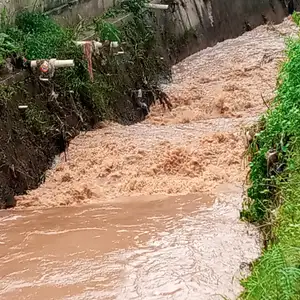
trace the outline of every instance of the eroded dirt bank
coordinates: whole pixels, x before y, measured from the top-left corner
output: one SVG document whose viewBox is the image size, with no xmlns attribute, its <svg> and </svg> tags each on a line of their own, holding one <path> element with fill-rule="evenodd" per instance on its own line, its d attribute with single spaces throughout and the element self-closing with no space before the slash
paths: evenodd
<svg viewBox="0 0 300 300">
<path fill-rule="evenodd" d="M 262 26 L 236 39 L 226 41 L 193 55 L 174 67 L 174 82 L 166 88 L 175 107 L 172 112 L 163 112 L 160 107 L 155 107 L 147 120 L 142 123 L 130 126 L 106 124 L 104 128 L 81 134 L 71 142 L 66 162 L 63 155 L 52 170 L 48 172 L 46 181 L 41 187 L 18 198 L 17 210 L 1 212 L 0 218 L 0 257 L 0 296 L 6 299 L 223 299 L 222 296 L 235 297 L 242 291 L 237 280 L 246 265 L 259 255 L 258 233 L 251 227 L 239 221 L 239 211 L 242 202 L 243 184 L 246 172 L 242 161 L 245 148 L 243 141 L 243 126 L 254 121 L 261 112 L 266 109 L 262 99 L 272 98 L 279 62 L 283 56 L 284 38 L 297 30 L 291 22 L 287 20 L 278 26 Z"/>
</svg>

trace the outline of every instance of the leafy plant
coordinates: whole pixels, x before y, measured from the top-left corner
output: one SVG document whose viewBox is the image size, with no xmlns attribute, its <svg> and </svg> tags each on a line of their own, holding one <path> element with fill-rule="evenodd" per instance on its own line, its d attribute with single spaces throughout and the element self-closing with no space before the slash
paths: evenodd
<svg viewBox="0 0 300 300">
<path fill-rule="evenodd" d="M 1 32 L 5 32 L 10 26 L 11 28 L 11 17 L 9 15 L 8 11 L 6 7 L 4 7 L 0 12 L 0 28 Z"/>
<path fill-rule="evenodd" d="M 25 34 L 39 34 L 43 32 L 47 32 L 60 33 L 63 29 L 57 24 L 48 16 L 45 15 L 41 13 L 35 12 L 23 11 L 16 16 L 15 25 Z"/>
<path fill-rule="evenodd" d="M 113 9 L 115 14 L 127 12 L 132 14 L 130 18 L 120 24 L 109 24 L 106 19 L 107 15 L 99 19 L 95 20 L 96 32 L 100 40 L 104 40 L 117 41 L 123 45 L 124 54 L 119 56 L 110 55 L 106 56 L 105 65 L 101 66 L 101 70 L 97 68 L 99 72 L 110 74 L 110 76 L 102 76 L 98 85 L 103 92 L 101 97 L 97 96 L 99 106 L 104 107 L 108 104 L 114 106 L 115 99 L 124 98 L 124 94 L 128 95 L 139 86 L 144 86 L 146 81 L 149 86 L 158 84 L 162 77 L 168 77 L 170 73 L 170 65 L 165 61 L 161 59 L 163 52 L 159 38 L 157 25 L 155 21 L 155 17 L 150 10 L 145 7 L 145 1 L 137 0 L 128 0 Z"/>
<path fill-rule="evenodd" d="M 299 27 L 300 23 L 300 13 L 295 11 L 294 11 L 292 15 L 293 20 Z"/>
<path fill-rule="evenodd" d="M 135 16 L 141 16 L 142 14 L 145 10 L 145 3 L 149 2 L 148 1 L 142 0 L 123 0 L 120 6 L 126 11 L 131 13 Z"/>
<path fill-rule="evenodd" d="M 118 4 L 114 6 L 109 8 L 102 16 L 102 20 L 103 19 L 115 18 L 123 14 L 125 14 L 129 12 L 125 9 L 123 7 L 122 9 L 120 4 Z"/>
<path fill-rule="evenodd" d="M 17 15 L 16 20 L 16 26 L 22 33 L 24 35 L 23 46 L 25 54 L 28 59 L 44 59 L 55 58 L 56 54 L 62 49 L 67 46 L 66 44 L 70 38 L 70 34 L 64 29 L 57 24 L 51 19 L 47 16 L 40 13 L 33 13 L 25 11 Z"/>
<path fill-rule="evenodd" d="M 5 61 L 6 57 L 7 57 L 11 54 L 19 52 L 21 50 L 12 39 L 10 36 L 5 33 L 0 33 L 0 65 L 2 65 Z"/>
<path fill-rule="evenodd" d="M 45 135 L 49 132 L 50 124 L 49 118 L 45 111 L 40 110 L 39 108 L 33 105 L 30 106 L 30 107 L 26 109 L 25 114 L 25 119 L 26 123 L 31 130 L 37 134 Z"/>
<path fill-rule="evenodd" d="M 115 41 L 120 42 L 120 32 L 116 26 L 115 25 L 105 21 L 101 19 L 96 22 L 95 30 L 102 41 L 107 41 L 105 40 L 111 41 Z"/>
</svg>

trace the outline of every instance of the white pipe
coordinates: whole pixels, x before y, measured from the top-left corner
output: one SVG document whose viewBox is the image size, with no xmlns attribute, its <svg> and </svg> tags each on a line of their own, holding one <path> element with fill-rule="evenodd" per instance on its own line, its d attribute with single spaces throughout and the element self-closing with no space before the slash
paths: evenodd
<svg viewBox="0 0 300 300">
<path fill-rule="evenodd" d="M 42 81 L 49 81 L 49 78 L 44 78 L 40 76 L 39 75 L 39 79 Z"/>
<path fill-rule="evenodd" d="M 124 51 L 120 51 L 114 54 L 115 56 L 125 54 L 125 52 Z"/>
<path fill-rule="evenodd" d="M 105 45 L 102 42 L 92 41 L 93 44 L 96 49 L 101 48 Z M 90 42 L 91 41 L 75 41 L 75 44 L 79 46 L 85 45 L 86 44 Z M 117 48 L 119 45 L 120 44 L 116 41 L 112 41 L 111 40 L 110 45 L 113 48 Z"/>
<path fill-rule="evenodd" d="M 26 105 L 21 105 L 17 107 L 20 109 L 27 109 L 29 107 Z"/>
<path fill-rule="evenodd" d="M 93 43 L 96 49 L 104 47 L 102 46 L 104 45 L 100 42 L 93 41 Z M 85 45 L 86 44 L 90 42 L 88 41 L 75 41 L 75 44 L 79 46 Z"/>
<path fill-rule="evenodd" d="M 146 3 L 145 6 L 149 8 L 163 10 L 167 10 L 169 6 L 169 5 L 162 4 Z"/>
<path fill-rule="evenodd" d="M 71 67 L 75 66 L 74 61 L 75 60 L 54 60 L 54 64 L 55 68 L 66 67 Z M 31 68 L 36 68 L 37 66 L 37 60 L 33 60 L 30 62 Z"/>
<path fill-rule="evenodd" d="M 120 44 L 116 41 L 112 41 L 110 44 L 112 48 L 117 48 L 119 45 Z"/>
<path fill-rule="evenodd" d="M 56 68 L 63 67 L 71 67 L 75 66 L 74 60 L 56 60 L 54 63 L 54 65 Z"/>
</svg>

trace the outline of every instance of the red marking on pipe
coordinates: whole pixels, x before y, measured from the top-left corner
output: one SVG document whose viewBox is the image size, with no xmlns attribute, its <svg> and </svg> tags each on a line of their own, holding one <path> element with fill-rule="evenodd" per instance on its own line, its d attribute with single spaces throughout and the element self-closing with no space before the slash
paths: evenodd
<svg viewBox="0 0 300 300">
<path fill-rule="evenodd" d="M 40 71 L 44 73 L 47 73 L 49 70 L 49 64 L 46 62 L 44 62 L 40 67 Z"/>
</svg>

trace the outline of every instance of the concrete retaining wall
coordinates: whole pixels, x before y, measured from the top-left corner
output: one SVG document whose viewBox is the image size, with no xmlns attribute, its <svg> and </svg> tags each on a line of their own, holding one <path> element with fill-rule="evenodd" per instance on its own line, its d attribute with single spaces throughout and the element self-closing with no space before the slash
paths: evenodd
<svg viewBox="0 0 300 300">
<path fill-rule="evenodd" d="M 237 37 L 246 31 L 268 22 L 275 23 L 281 22 L 289 13 L 289 8 L 300 9 L 300 0 L 230 0 L 179 0 L 174 12 L 168 11 L 165 16 L 161 16 L 160 19 L 164 24 L 164 31 L 175 34 L 178 38 L 185 38 L 182 42 L 183 47 L 177 49 L 178 56 L 176 60 L 179 60 L 195 52 L 215 44 L 226 39 Z M 164 0 L 170 3 L 171 0 Z M 164 15 L 164 12 L 159 13 Z"/>
<path fill-rule="evenodd" d="M 250 26 L 255 26 L 262 22 L 262 14 L 269 20 L 277 22 L 281 20 L 283 15 L 287 13 L 288 5 L 300 8 L 300 0 L 227 0 L 162 0 L 161 2 L 169 4 L 175 3 L 175 12 L 168 14 L 170 19 L 176 22 L 176 32 L 183 32 L 190 28 L 198 28 L 199 26 L 211 28 L 218 28 L 218 31 L 227 32 L 236 31 L 237 27 L 244 26 L 246 21 L 250 23 Z M 115 4 L 116 0 L 4 0 L 0 1 L 0 8 L 5 6 L 11 11 L 18 11 L 25 8 L 28 9 L 38 8 L 43 11 L 56 16 L 61 20 L 69 23 L 78 21 L 78 14 L 84 18 L 94 17 L 101 14 L 107 9 Z M 214 34 L 216 30 L 210 30 Z"/>
</svg>

